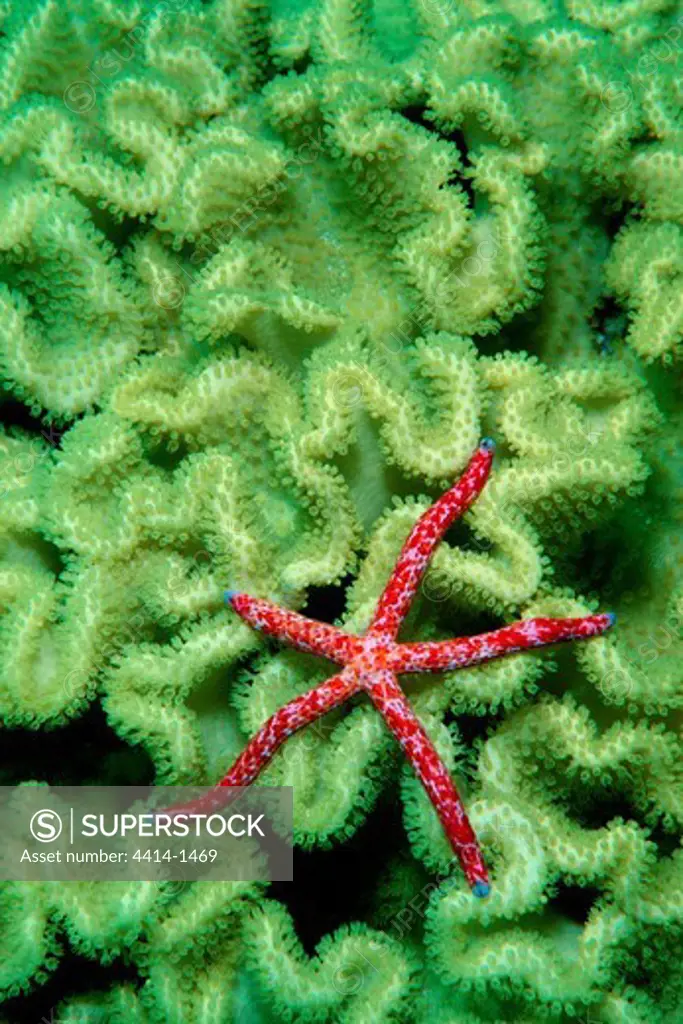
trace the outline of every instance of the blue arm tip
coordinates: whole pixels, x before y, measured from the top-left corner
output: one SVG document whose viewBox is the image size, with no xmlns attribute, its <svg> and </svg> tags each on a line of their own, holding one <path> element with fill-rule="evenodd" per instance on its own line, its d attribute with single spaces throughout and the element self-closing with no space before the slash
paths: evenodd
<svg viewBox="0 0 683 1024">
<path fill-rule="evenodd" d="M 485 437 L 480 440 L 479 448 L 485 451 L 489 452 L 493 452 L 496 446 L 495 441 L 489 437 Z"/>
<path fill-rule="evenodd" d="M 481 898 L 488 896 L 490 892 L 490 886 L 488 883 L 481 881 L 477 881 L 473 887 L 472 890 L 474 896 Z"/>
<path fill-rule="evenodd" d="M 224 593 L 224 599 L 226 603 L 230 605 L 233 598 L 240 592 L 233 590 L 225 590 Z"/>
<path fill-rule="evenodd" d="M 610 626 L 614 626 L 616 622 L 617 617 L 615 612 L 608 612 L 607 615 L 610 621 Z"/>
</svg>

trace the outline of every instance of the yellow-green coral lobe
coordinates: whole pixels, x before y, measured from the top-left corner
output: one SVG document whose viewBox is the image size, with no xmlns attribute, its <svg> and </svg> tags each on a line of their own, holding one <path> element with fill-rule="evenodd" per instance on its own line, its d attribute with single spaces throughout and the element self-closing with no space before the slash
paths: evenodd
<svg viewBox="0 0 683 1024">
<path fill-rule="evenodd" d="M 271 1021 L 558 1024 L 675 1024 L 683 998 L 683 786 L 681 741 L 683 625 L 681 342 L 683 335 L 683 136 L 680 116 L 683 7 L 667 0 L 462 0 L 25 0 L 0 3 L 0 702 L 6 782 L 213 784 L 273 711 L 324 678 L 310 656 L 269 646 L 229 612 L 230 593 L 250 592 L 361 633 L 415 518 L 456 478 L 481 438 L 496 437 L 495 473 L 486 492 L 436 553 L 406 625 L 405 639 L 437 640 L 535 616 L 578 616 L 613 607 L 616 628 L 576 649 L 529 653 L 430 680 L 408 679 L 407 696 L 461 790 L 493 871 L 489 896 L 474 900 L 460 883 L 431 807 L 369 706 L 355 702 L 294 737 L 268 768 L 264 781 L 294 787 L 297 876 L 290 888 L 250 883 L 0 883 L 0 1018 L 110 1024 L 266 1024 Z"/>
</svg>

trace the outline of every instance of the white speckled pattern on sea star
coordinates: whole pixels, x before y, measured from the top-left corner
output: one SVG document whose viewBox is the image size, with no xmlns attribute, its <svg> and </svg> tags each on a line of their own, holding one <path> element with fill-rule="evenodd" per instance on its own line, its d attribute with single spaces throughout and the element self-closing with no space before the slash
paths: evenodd
<svg viewBox="0 0 683 1024">
<path fill-rule="evenodd" d="M 397 682 L 396 673 L 441 671 L 480 663 L 505 654 L 566 640 L 586 638 L 604 633 L 615 621 L 612 613 L 560 619 L 538 618 L 527 620 L 478 636 L 439 642 L 397 643 L 395 639 L 432 554 L 448 527 L 470 507 L 485 485 L 491 469 L 494 445 L 490 439 L 483 439 L 460 479 L 420 517 L 404 544 L 395 567 L 381 597 L 367 633 L 361 638 L 243 593 L 226 591 L 226 599 L 237 614 L 253 627 L 305 651 L 316 653 L 345 667 L 341 672 L 276 711 L 255 735 L 229 771 L 206 798 L 172 810 L 176 813 L 222 807 L 230 800 L 225 788 L 251 784 L 287 737 L 364 689 L 401 745 L 430 798 L 475 895 L 484 897 L 491 889 L 481 850 L 451 777 Z"/>
</svg>

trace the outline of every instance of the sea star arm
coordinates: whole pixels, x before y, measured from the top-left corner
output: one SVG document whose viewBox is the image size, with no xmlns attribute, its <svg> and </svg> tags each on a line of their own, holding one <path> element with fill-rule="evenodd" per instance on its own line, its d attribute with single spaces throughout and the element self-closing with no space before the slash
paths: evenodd
<svg viewBox="0 0 683 1024">
<path fill-rule="evenodd" d="M 451 846 L 459 859 L 467 879 L 475 895 L 486 896 L 490 889 L 488 875 L 477 839 L 468 819 L 454 783 L 428 735 L 415 714 L 391 671 L 383 670 L 360 676 L 360 686 L 367 691 L 372 701 L 399 742 L 428 795 L 438 815 Z"/>
<path fill-rule="evenodd" d="M 340 664 L 345 664 L 361 652 L 361 644 L 359 639 L 331 625 L 312 620 L 295 612 L 284 609 L 268 601 L 235 591 L 225 591 L 225 600 L 245 622 L 264 633 L 281 639 L 301 650 L 318 654 Z"/>
<path fill-rule="evenodd" d="M 485 438 L 480 443 L 460 479 L 419 518 L 404 544 L 395 567 L 380 599 L 368 633 L 392 639 L 396 637 L 399 628 L 407 612 L 432 553 L 451 524 L 468 509 L 481 492 L 489 476 L 495 444 L 491 439 Z"/>
<path fill-rule="evenodd" d="M 357 672 L 347 669 L 292 700 L 273 714 L 249 742 L 218 786 L 244 786 L 250 784 L 271 759 L 276 751 L 289 736 L 333 709 L 353 695 L 359 688 Z"/>
<path fill-rule="evenodd" d="M 362 688 L 366 690 L 404 750 L 432 802 L 475 895 L 486 896 L 490 889 L 482 854 L 455 787 L 436 750 L 400 688 L 394 672 L 440 671 L 475 664 L 512 652 L 565 640 L 596 636 L 614 624 L 612 613 L 565 619 L 534 618 L 473 638 L 399 645 L 393 642 L 436 545 L 454 520 L 469 508 L 486 483 L 491 467 L 494 443 L 484 438 L 460 479 L 418 519 L 402 549 L 397 564 L 379 601 L 368 635 L 360 639 L 325 623 L 319 623 L 264 600 L 233 591 L 226 591 L 226 600 L 247 623 L 302 650 L 314 652 L 346 666 L 342 672 L 282 707 L 259 730 L 222 780 L 207 795 L 190 804 L 158 813 L 210 811 L 226 805 L 239 790 L 254 781 L 287 737 L 335 707 Z"/>
<path fill-rule="evenodd" d="M 354 670 L 348 668 L 284 705 L 271 716 L 251 739 L 223 778 L 206 794 L 194 801 L 181 805 L 176 805 L 161 812 L 172 816 L 193 813 L 208 813 L 226 806 L 239 791 L 233 787 L 244 787 L 251 784 L 271 760 L 275 753 L 288 737 L 344 702 L 359 689 L 358 676 Z"/>
<path fill-rule="evenodd" d="M 478 664 L 511 653 L 564 641 L 592 637 L 602 634 L 614 624 L 615 617 L 612 612 L 575 618 L 536 618 L 525 620 L 497 630 L 475 636 L 439 642 L 427 642 L 405 643 L 396 648 L 401 662 L 393 667 L 399 672 L 438 672 Z"/>
</svg>

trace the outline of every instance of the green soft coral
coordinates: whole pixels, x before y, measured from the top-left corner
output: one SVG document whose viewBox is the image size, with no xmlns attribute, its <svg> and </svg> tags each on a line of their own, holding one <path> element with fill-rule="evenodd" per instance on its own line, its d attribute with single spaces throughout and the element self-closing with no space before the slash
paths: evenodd
<svg viewBox="0 0 683 1024">
<path fill-rule="evenodd" d="M 435 555 L 407 627 L 417 639 L 531 615 L 579 615 L 608 600 L 620 618 L 614 635 L 565 652 L 531 652 L 433 680 L 407 679 L 410 699 L 463 791 L 492 868 L 493 894 L 475 906 L 461 886 L 433 812 L 371 706 L 355 701 L 289 741 L 263 778 L 295 788 L 295 838 L 308 858 L 361 841 L 366 824 L 398 802 L 404 826 L 381 876 L 340 881 L 366 894 L 366 920 L 347 919 L 304 949 L 294 913 L 255 884 L 3 884 L 1 990 L 19 1006 L 75 954 L 108 965 L 119 958 L 138 978 L 62 999 L 59 1020 L 99 1022 L 437 1021 L 449 1024 L 567 1024 L 582 1014 L 603 1024 L 669 1024 L 683 995 L 677 954 L 683 934 L 681 724 L 682 595 L 680 535 L 680 247 L 679 4 L 668 2 L 550 4 L 540 0 L 501 3 L 215 0 L 211 3 L 30 0 L 0 13 L 0 369 L 8 417 L 49 426 L 49 433 L 9 425 L 0 439 L 0 712 L 4 726 L 28 734 L 75 725 L 94 703 L 104 708 L 112 736 L 145 750 L 158 783 L 213 783 L 273 710 L 323 677 L 314 658 L 272 648 L 224 611 L 227 584 L 312 612 L 333 592 L 346 628 L 362 631 L 414 518 L 460 472 L 481 434 L 495 435 L 499 453 L 489 488 Z M 580 892 L 586 913 L 573 913 L 566 891 Z"/>
</svg>

